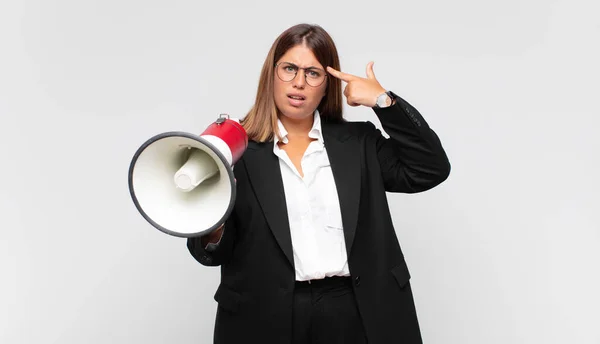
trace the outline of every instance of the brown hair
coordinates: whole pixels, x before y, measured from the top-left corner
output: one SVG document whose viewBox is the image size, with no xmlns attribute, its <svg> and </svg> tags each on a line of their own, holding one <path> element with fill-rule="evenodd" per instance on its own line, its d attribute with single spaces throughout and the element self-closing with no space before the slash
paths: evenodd
<svg viewBox="0 0 600 344">
<path fill-rule="evenodd" d="M 325 69 L 328 66 L 340 71 L 339 56 L 333 40 L 329 34 L 320 26 L 307 24 L 298 24 L 287 29 L 275 40 L 264 62 L 259 81 L 255 103 L 246 116 L 240 121 L 247 132 L 249 139 L 259 142 L 273 141 L 274 132 L 279 136 L 277 121 L 278 111 L 274 99 L 274 89 L 275 63 L 290 49 L 298 45 L 305 44 L 312 52 Z M 342 121 L 342 99 L 341 80 L 328 76 L 326 93 L 317 108 L 323 121 Z"/>
</svg>

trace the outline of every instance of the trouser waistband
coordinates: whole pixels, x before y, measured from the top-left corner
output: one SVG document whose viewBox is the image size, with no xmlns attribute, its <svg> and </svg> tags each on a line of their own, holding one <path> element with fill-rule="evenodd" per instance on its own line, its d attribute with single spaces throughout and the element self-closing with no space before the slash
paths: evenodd
<svg viewBox="0 0 600 344">
<path fill-rule="evenodd" d="M 294 285 L 298 288 L 306 288 L 310 287 L 315 288 L 328 287 L 342 285 L 347 285 L 351 286 L 351 278 L 348 276 L 333 276 L 331 277 L 326 277 L 322 279 L 316 279 L 305 281 L 296 281 Z"/>
</svg>

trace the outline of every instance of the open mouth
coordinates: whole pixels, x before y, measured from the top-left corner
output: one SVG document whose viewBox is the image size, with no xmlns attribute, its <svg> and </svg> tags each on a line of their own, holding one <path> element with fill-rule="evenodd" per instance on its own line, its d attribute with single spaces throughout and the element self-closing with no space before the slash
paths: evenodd
<svg viewBox="0 0 600 344">
<path fill-rule="evenodd" d="M 293 94 L 287 94 L 288 99 L 291 106 L 296 107 L 301 107 L 305 101 L 306 99 L 306 97 L 300 94 L 295 94 L 291 93 Z"/>
</svg>

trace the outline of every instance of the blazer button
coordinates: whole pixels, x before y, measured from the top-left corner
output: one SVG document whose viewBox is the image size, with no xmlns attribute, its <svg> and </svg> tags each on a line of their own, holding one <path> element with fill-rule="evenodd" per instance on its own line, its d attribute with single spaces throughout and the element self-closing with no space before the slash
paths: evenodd
<svg viewBox="0 0 600 344">
<path fill-rule="evenodd" d="M 360 285 L 360 276 L 356 276 L 358 277 L 355 277 L 355 285 L 358 286 Z"/>
<path fill-rule="evenodd" d="M 205 263 L 210 264 L 212 262 L 212 258 L 209 256 L 206 255 L 202 256 L 202 259 Z"/>
</svg>

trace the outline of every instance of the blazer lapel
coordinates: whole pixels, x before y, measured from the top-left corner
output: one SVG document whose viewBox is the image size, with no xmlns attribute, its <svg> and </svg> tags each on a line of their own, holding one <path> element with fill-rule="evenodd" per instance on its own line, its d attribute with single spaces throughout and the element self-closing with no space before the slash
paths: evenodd
<svg viewBox="0 0 600 344">
<path fill-rule="evenodd" d="M 344 234 L 348 257 L 354 240 L 356 230 L 358 215 L 361 183 L 360 158 L 360 148 L 356 139 L 355 141 L 348 131 L 348 126 L 341 123 L 329 123 L 323 122 L 322 126 L 324 141 L 336 185 L 341 211 Z"/>
<path fill-rule="evenodd" d="M 290 262 L 294 267 L 293 252 L 286 201 L 278 157 L 273 152 L 273 142 L 262 143 L 250 142 L 248 148 L 244 155 L 249 155 L 244 161 L 249 175 L 249 179 L 255 194 L 259 202 L 268 224 L 272 231 L 279 245 Z"/>
</svg>

